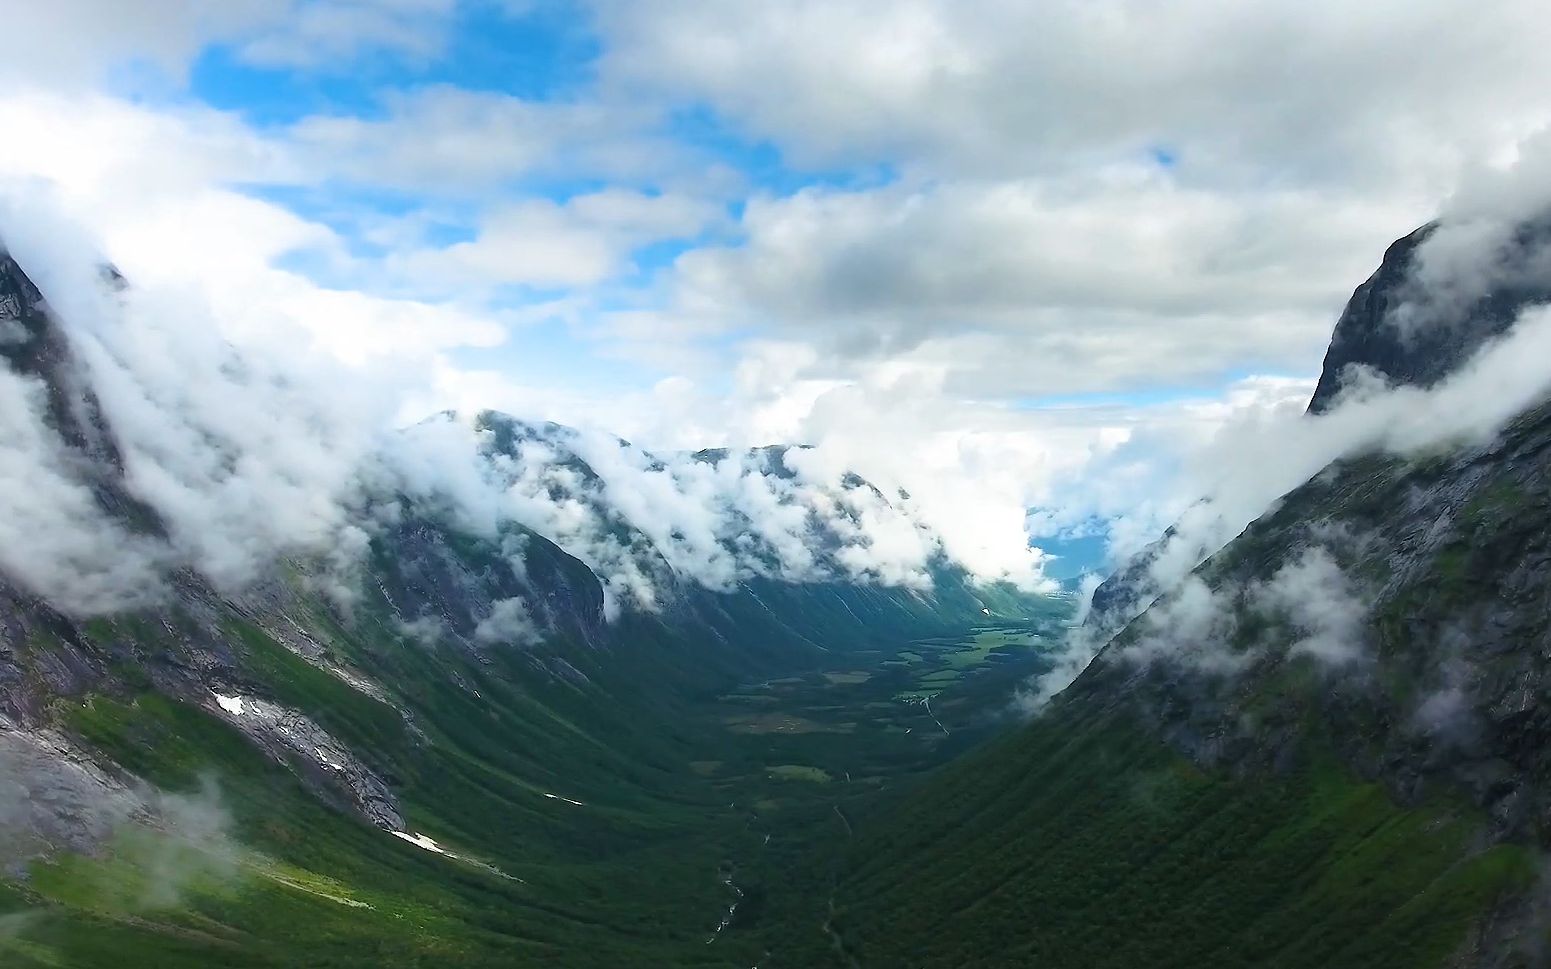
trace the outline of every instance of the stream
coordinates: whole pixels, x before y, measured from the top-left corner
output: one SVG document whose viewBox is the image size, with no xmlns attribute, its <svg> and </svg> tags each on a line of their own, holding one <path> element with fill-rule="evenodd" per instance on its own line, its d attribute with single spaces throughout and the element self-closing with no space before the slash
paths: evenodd
<svg viewBox="0 0 1551 969">
<path fill-rule="evenodd" d="M 732 870 L 728 869 L 721 877 L 721 882 L 733 891 L 735 897 L 722 918 L 719 924 L 707 940 L 707 945 L 715 942 L 721 933 L 729 926 L 744 895 L 744 891 L 734 883 Z"/>
</svg>

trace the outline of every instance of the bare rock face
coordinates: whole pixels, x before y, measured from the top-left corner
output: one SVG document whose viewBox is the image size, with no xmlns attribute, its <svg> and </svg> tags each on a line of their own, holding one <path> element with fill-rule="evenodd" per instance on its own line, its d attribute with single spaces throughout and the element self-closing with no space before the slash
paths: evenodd
<svg viewBox="0 0 1551 969">
<path fill-rule="evenodd" d="M 1551 403 L 1523 415 L 1493 443 L 1423 460 L 1370 456 L 1339 463 L 1298 489 L 1198 569 L 1195 577 L 1212 592 L 1220 616 L 1204 632 L 1145 662 L 1134 652 L 1156 625 L 1146 612 L 1117 637 L 1069 691 L 1068 702 L 1127 709 L 1197 762 L 1247 769 L 1276 769 L 1315 733 L 1363 775 L 1383 782 L 1402 803 L 1445 789 L 1463 793 L 1491 818 L 1493 837 L 1547 843 L 1551 823 L 1551 586 Z M 1318 662 L 1292 648 L 1299 634 L 1251 593 L 1314 547 L 1332 554 L 1350 588 L 1351 621 L 1341 629 L 1341 662 Z M 1176 598 L 1166 595 L 1153 608 L 1153 617 L 1166 615 Z"/>
<path fill-rule="evenodd" d="M 24 730 L 0 717 L 0 870 L 15 876 L 24 875 L 27 861 L 56 852 L 94 853 L 122 823 L 148 815 L 145 800 L 123 782 L 103 771 L 59 734 L 43 730 Z"/>
<path fill-rule="evenodd" d="M 1551 217 L 1542 217 L 1520 224 L 1500 245 L 1478 254 L 1469 277 L 1442 287 L 1444 298 L 1425 294 L 1417 279 L 1422 248 L 1442 229 L 1434 222 L 1392 243 L 1375 273 L 1355 290 L 1337 323 L 1309 409 L 1315 415 L 1328 410 L 1359 370 L 1366 370 L 1394 385 L 1430 387 L 1454 372 L 1485 343 L 1507 331 L 1526 307 L 1551 302 L 1551 276 L 1546 272 L 1551 251 Z"/>
<path fill-rule="evenodd" d="M 1505 333 L 1526 309 L 1551 303 L 1551 213 L 1524 221 L 1484 251 L 1474 253 L 1469 270 L 1458 270 L 1463 278 L 1433 283 L 1439 293 L 1427 293 L 1419 280 L 1424 245 L 1443 229 L 1436 223 L 1427 224 L 1391 244 L 1377 270 L 1353 292 L 1336 325 L 1308 411 L 1312 415 L 1325 414 L 1357 379 L 1376 377 L 1393 386 L 1431 387 L 1460 369 L 1482 346 Z M 1178 537 L 1173 528 L 1121 566 L 1096 589 L 1086 626 L 1092 635 L 1106 641 L 1168 590 L 1154 581 L 1154 565 L 1167 551 L 1193 555 L 1198 563 L 1213 550 L 1172 548 Z"/>
<path fill-rule="evenodd" d="M 312 787 L 342 795 L 350 806 L 376 826 L 392 831 L 404 830 L 404 820 L 393 795 L 385 782 L 361 762 L 352 751 L 306 715 L 260 698 L 215 694 L 206 709 L 231 723 L 274 758 L 291 765 Z"/>
</svg>

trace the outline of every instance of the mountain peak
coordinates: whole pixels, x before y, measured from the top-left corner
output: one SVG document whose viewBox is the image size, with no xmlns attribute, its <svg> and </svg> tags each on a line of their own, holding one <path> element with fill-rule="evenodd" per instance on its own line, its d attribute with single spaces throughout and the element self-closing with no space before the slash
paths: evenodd
<svg viewBox="0 0 1551 969">
<path fill-rule="evenodd" d="M 1360 372 L 1368 371 L 1392 384 L 1429 388 L 1454 372 L 1486 343 L 1508 331 L 1525 307 L 1551 302 L 1551 277 L 1533 270 L 1545 256 L 1551 239 L 1551 212 L 1518 223 L 1495 243 L 1482 244 L 1474 235 L 1482 227 L 1472 223 L 1429 223 L 1390 244 L 1378 269 L 1354 291 L 1337 322 L 1308 412 L 1315 414 L 1327 412 Z M 1452 266 L 1451 251 L 1461 236 L 1469 236 L 1470 266 Z"/>
</svg>

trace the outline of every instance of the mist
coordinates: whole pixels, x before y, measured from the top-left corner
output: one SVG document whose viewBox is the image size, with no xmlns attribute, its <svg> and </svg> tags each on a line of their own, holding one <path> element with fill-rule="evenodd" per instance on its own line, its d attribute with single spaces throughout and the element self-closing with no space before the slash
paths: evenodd
<svg viewBox="0 0 1551 969">
<path fill-rule="evenodd" d="M 1133 618 L 1157 600 L 1134 658 L 1173 657 L 1211 665 L 1224 659 L 1210 644 L 1221 639 L 1222 598 L 1245 590 L 1208 590 L 1192 572 L 1286 495 L 1337 461 L 1375 452 L 1410 461 L 1490 444 L 1508 423 L 1551 396 L 1551 307 L 1536 305 L 1522 311 L 1505 331 L 1481 345 L 1460 367 L 1432 387 L 1390 386 L 1378 373 L 1349 373 L 1334 407 L 1313 415 L 1289 404 L 1246 410 L 1181 460 L 1172 531 L 1149 552 L 1146 573 L 1124 611 Z M 1545 140 L 1536 151 L 1506 170 L 1480 174 L 1462 185 L 1415 254 L 1403 301 L 1384 320 L 1409 340 L 1429 330 L 1462 326 L 1460 315 L 1498 288 L 1525 289 L 1551 280 L 1551 249 L 1543 235 L 1527 229 L 1526 212 L 1543 212 L 1547 196 Z M 1285 567 L 1271 588 L 1260 591 L 1260 606 L 1304 615 L 1306 636 L 1295 648 L 1336 666 L 1353 658 L 1363 607 L 1333 559 L 1315 549 L 1300 562 Z M 1086 627 L 1072 632 L 1053 669 L 1035 680 L 1022 705 L 1036 710 L 1072 681 L 1105 643 L 1107 635 Z"/>
</svg>

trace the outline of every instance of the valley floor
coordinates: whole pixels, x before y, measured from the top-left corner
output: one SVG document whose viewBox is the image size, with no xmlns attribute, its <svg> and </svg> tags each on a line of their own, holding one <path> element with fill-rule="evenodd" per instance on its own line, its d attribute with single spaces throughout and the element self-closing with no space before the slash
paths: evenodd
<svg viewBox="0 0 1551 969">
<path fill-rule="evenodd" d="M 704 692 L 669 710 L 623 703 L 612 719 L 586 707 L 584 699 L 549 687 L 541 705 L 471 668 L 459 690 L 430 690 L 413 699 L 423 736 L 415 737 L 373 705 L 249 635 L 271 681 L 314 692 L 306 708 L 332 712 L 331 730 L 353 740 L 402 791 L 408 827 L 395 838 L 319 801 L 294 773 L 266 759 L 226 722 L 153 693 L 93 697 L 59 714 L 69 730 L 138 775 L 208 811 L 195 832 L 125 824 L 101 850 L 86 854 L 59 853 L 16 870 L 0 886 L 0 949 L 5 966 L 679 965 L 696 966 L 802 965 L 808 950 L 842 951 L 828 921 L 835 874 L 829 867 L 852 837 L 852 818 L 896 797 L 929 771 L 1017 723 L 1012 704 L 1016 687 L 1045 664 L 1044 647 L 1063 632 L 1065 604 L 1053 603 L 1047 615 L 884 648 L 822 653 L 811 668 Z M 424 673 L 398 682 L 432 682 Z"/>
</svg>

